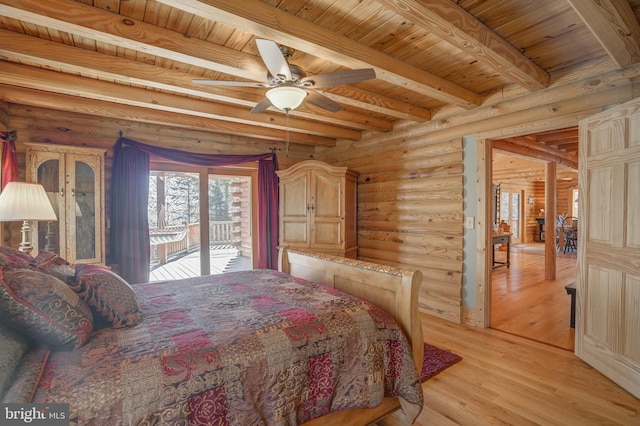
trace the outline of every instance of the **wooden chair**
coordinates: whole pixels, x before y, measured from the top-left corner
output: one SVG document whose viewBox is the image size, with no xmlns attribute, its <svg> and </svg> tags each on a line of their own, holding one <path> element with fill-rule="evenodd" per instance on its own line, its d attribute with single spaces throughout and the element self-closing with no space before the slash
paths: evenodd
<svg viewBox="0 0 640 426">
<path fill-rule="evenodd" d="M 564 239 L 563 253 L 566 254 L 568 251 L 577 252 L 577 233 L 578 219 L 574 217 L 567 217 L 562 228 Z"/>
</svg>

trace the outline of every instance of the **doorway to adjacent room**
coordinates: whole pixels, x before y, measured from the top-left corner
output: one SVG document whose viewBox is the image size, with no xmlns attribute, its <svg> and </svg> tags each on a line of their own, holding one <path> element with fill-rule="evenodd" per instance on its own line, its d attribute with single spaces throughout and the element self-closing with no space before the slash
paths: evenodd
<svg viewBox="0 0 640 426">
<path fill-rule="evenodd" d="M 555 280 L 546 280 L 545 275 L 545 247 L 544 238 L 554 238 L 554 225 L 544 226 L 541 233 L 539 221 L 544 214 L 545 198 L 545 162 L 493 149 L 492 156 L 494 193 L 499 198 L 492 203 L 498 210 L 494 218 L 494 226 L 503 220 L 508 223 L 513 238 L 510 250 L 510 264 L 508 268 L 504 266 L 494 268 L 491 273 L 491 314 L 490 323 L 492 328 L 573 351 L 574 347 L 575 330 L 570 326 L 571 314 L 571 298 L 564 286 L 575 281 L 577 270 L 577 254 L 574 250 L 566 253 L 561 250 L 555 252 L 557 274 Z M 557 175 L 557 210 L 559 214 L 571 214 L 575 189 L 577 185 L 577 172 L 562 169 Z M 506 258 L 506 248 L 497 246 L 495 251 L 498 262 Z"/>
</svg>

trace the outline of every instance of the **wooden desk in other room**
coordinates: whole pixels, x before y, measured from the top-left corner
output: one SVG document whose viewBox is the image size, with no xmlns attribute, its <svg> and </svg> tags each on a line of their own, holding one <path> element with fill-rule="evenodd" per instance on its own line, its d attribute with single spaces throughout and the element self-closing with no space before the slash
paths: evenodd
<svg viewBox="0 0 640 426">
<path fill-rule="evenodd" d="M 510 248 L 512 233 L 493 233 L 492 236 L 492 259 L 493 267 L 496 268 L 502 266 L 510 267 Z M 506 244 L 506 262 L 500 262 L 495 260 L 495 246 L 499 244 Z"/>
</svg>

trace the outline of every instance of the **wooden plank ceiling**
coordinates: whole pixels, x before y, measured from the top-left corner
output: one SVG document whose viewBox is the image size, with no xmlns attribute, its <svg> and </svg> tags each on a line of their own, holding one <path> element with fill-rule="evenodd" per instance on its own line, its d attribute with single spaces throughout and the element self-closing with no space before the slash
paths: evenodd
<svg viewBox="0 0 640 426">
<path fill-rule="evenodd" d="M 263 140 L 285 141 L 288 128 L 292 143 L 333 146 L 338 139 L 358 140 L 364 132 L 388 132 L 402 122 L 423 122 L 480 106 L 492 95 L 506 90 L 521 95 L 558 84 L 570 69 L 588 64 L 582 77 L 640 62 L 640 0 L 429 0 L 241 0 L 0 0 L 0 99 L 12 103 L 203 130 Z M 375 79 L 316 90 L 342 106 L 342 111 L 331 113 L 306 102 L 288 115 L 274 108 L 252 115 L 249 110 L 265 96 L 265 88 L 195 84 L 192 79 L 199 78 L 265 83 L 267 70 L 256 49 L 256 38 L 270 39 L 293 50 L 290 61 L 311 76 L 348 69 L 373 68 Z M 514 138 L 503 142 L 521 146 L 533 145 L 539 152 L 564 152 L 570 168 L 576 145 L 547 134 Z"/>
<path fill-rule="evenodd" d="M 577 179 L 578 163 L 578 127 L 574 127 L 492 141 L 493 153 L 493 181 L 517 180 L 538 181 L 545 181 L 545 162 L 557 163 L 557 179 Z"/>
</svg>

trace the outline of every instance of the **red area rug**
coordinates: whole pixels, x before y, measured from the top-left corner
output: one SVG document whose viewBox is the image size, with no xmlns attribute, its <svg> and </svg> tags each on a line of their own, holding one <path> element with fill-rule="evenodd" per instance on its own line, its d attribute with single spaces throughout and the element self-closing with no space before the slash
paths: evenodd
<svg viewBox="0 0 640 426">
<path fill-rule="evenodd" d="M 421 377 L 421 383 L 433 377 L 447 368 L 461 361 L 461 357 L 453 353 L 424 342 L 424 356 Z"/>
</svg>

